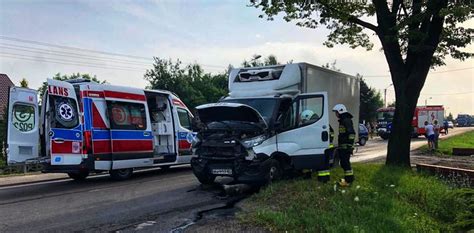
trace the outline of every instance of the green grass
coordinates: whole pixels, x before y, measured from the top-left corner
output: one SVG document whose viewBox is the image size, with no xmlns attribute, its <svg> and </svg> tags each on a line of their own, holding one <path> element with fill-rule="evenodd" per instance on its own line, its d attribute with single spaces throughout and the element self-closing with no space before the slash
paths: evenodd
<svg viewBox="0 0 474 233">
<path fill-rule="evenodd" d="M 446 139 L 440 140 L 438 146 L 438 152 L 445 155 L 452 155 L 452 148 L 474 148 L 474 131 L 469 131 Z M 425 144 L 421 149 L 422 151 L 427 152 L 429 148 Z"/>
<path fill-rule="evenodd" d="M 246 224 L 262 226 L 272 231 L 285 232 L 405 232 L 448 232 L 463 231 L 474 228 L 474 190 L 457 188 L 452 187 L 435 178 L 417 173 L 411 170 L 374 164 L 355 164 L 354 169 L 356 176 L 356 181 L 351 187 L 345 188 L 334 187 L 334 183 L 321 184 L 314 180 L 296 180 L 284 181 L 270 185 L 244 202 L 244 211 L 238 215 L 240 220 Z M 333 180 L 342 177 L 341 169 L 334 169 L 332 176 Z"/>
</svg>

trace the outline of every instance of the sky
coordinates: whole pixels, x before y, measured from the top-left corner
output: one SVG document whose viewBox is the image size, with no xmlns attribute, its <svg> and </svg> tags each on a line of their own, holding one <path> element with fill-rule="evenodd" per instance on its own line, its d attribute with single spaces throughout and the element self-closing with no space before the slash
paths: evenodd
<svg viewBox="0 0 474 233">
<path fill-rule="evenodd" d="M 387 103 L 394 102 L 394 93 L 388 71 L 388 67 L 379 42 L 373 36 L 374 48 L 371 52 L 361 48 L 352 49 L 345 45 L 337 45 L 333 48 L 327 48 L 323 44 L 328 33 L 326 29 L 312 29 L 297 27 L 293 22 L 289 23 L 278 17 L 272 22 L 259 18 L 260 10 L 247 6 L 247 1 L 222 0 L 210 1 L 158 0 L 119 1 L 113 0 L 0 0 L 0 73 L 6 73 L 17 85 L 22 78 L 28 79 L 30 88 L 38 88 L 43 81 L 57 73 L 68 74 L 79 72 L 92 74 L 112 84 L 143 88 L 147 84 L 143 77 L 146 70 L 152 68 L 152 57 L 179 59 L 185 64 L 197 62 L 202 65 L 205 71 L 215 73 L 223 72 L 229 64 L 239 66 L 244 59 L 248 60 L 255 54 L 266 56 L 275 54 L 280 62 L 305 62 L 320 65 L 336 61 L 336 65 L 342 72 L 354 75 L 358 73 L 364 76 L 367 83 L 382 93 L 387 89 Z M 462 62 L 447 58 L 446 65 L 431 71 L 419 98 L 419 105 L 445 105 L 446 112 L 474 114 L 474 58 Z M 465 23 L 467 27 L 474 28 L 474 20 Z M 474 52 L 474 45 L 470 45 L 464 50 Z M 128 55 L 126 56 L 113 56 L 109 53 Z M 108 52 L 96 53 L 90 50 Z M 47 45 L 56 45 L 64 47 L 53 47 Z"/>
</svg>

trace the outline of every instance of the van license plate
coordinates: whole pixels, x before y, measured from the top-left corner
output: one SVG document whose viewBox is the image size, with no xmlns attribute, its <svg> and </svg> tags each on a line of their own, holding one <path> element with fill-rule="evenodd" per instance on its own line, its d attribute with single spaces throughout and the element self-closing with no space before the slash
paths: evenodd
<svg viewBox="0 0 474 233">
<path fill-rule="evenodd" d="M 232 175 L 233 171 L 232 173 L 232 169 L 212 169 L 212 174 L 217 175 Z"/>
</svg>

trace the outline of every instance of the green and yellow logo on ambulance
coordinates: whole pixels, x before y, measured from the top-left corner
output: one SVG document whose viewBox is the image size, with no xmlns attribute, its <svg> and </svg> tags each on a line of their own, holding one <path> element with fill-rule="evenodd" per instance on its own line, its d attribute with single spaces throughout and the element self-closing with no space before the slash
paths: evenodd
<svg viewBox="0 0 474 233">
<path fill-rule="evenodd" d="M 22 132 L 27 132 L 33 130 L 35 125 L 34 107 L 29 105 L 18 104 L 14 106 L 13 113 L 13 119 L 12 123 L 15 128 Z"/>
</svg>

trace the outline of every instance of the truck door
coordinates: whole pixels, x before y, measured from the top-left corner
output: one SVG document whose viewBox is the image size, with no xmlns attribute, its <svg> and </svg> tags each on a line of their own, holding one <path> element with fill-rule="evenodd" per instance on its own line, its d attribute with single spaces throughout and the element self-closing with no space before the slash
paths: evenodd
<svg viewBox="0 0 474 233">
<path fill-rule="evenodd" d="M 298 95 L 294 100 L 288 111 L 280 118 L 281 130 L 277 138 L 278 150 L 291 156 L 303 158 L 301 161 L 309 166 L 313 158 L 312 156 L 319 156 L 324 155 L 324 151 L 329 147 L 329 125 L 327 92 L 318 92 Z"/>
<path fill-rule="evenodd" d="M 37 91 L 30 89 L 15 87 L 11 87 L 9 91 L 8 114 L 6 115 L 7 119 L 7 163 L 10 165 L 25 162 L 26 160 L 38 157 L 39 134 L 38 127 L 39 118 L 37 98 Z"/>
<path fill-rule="evenodd" d="M 74 88 L 70 83 L 58 80 L 48 79 L 47 102 L 47 107 L 45 115 L 45 122 L 46 120 L 45 129 L 46 145 L 51 157 L 51 165 L 79 165 L 82 161 L 82 123 L 81 125 L 78 103 L 78 99 Z"/>
</svg>

